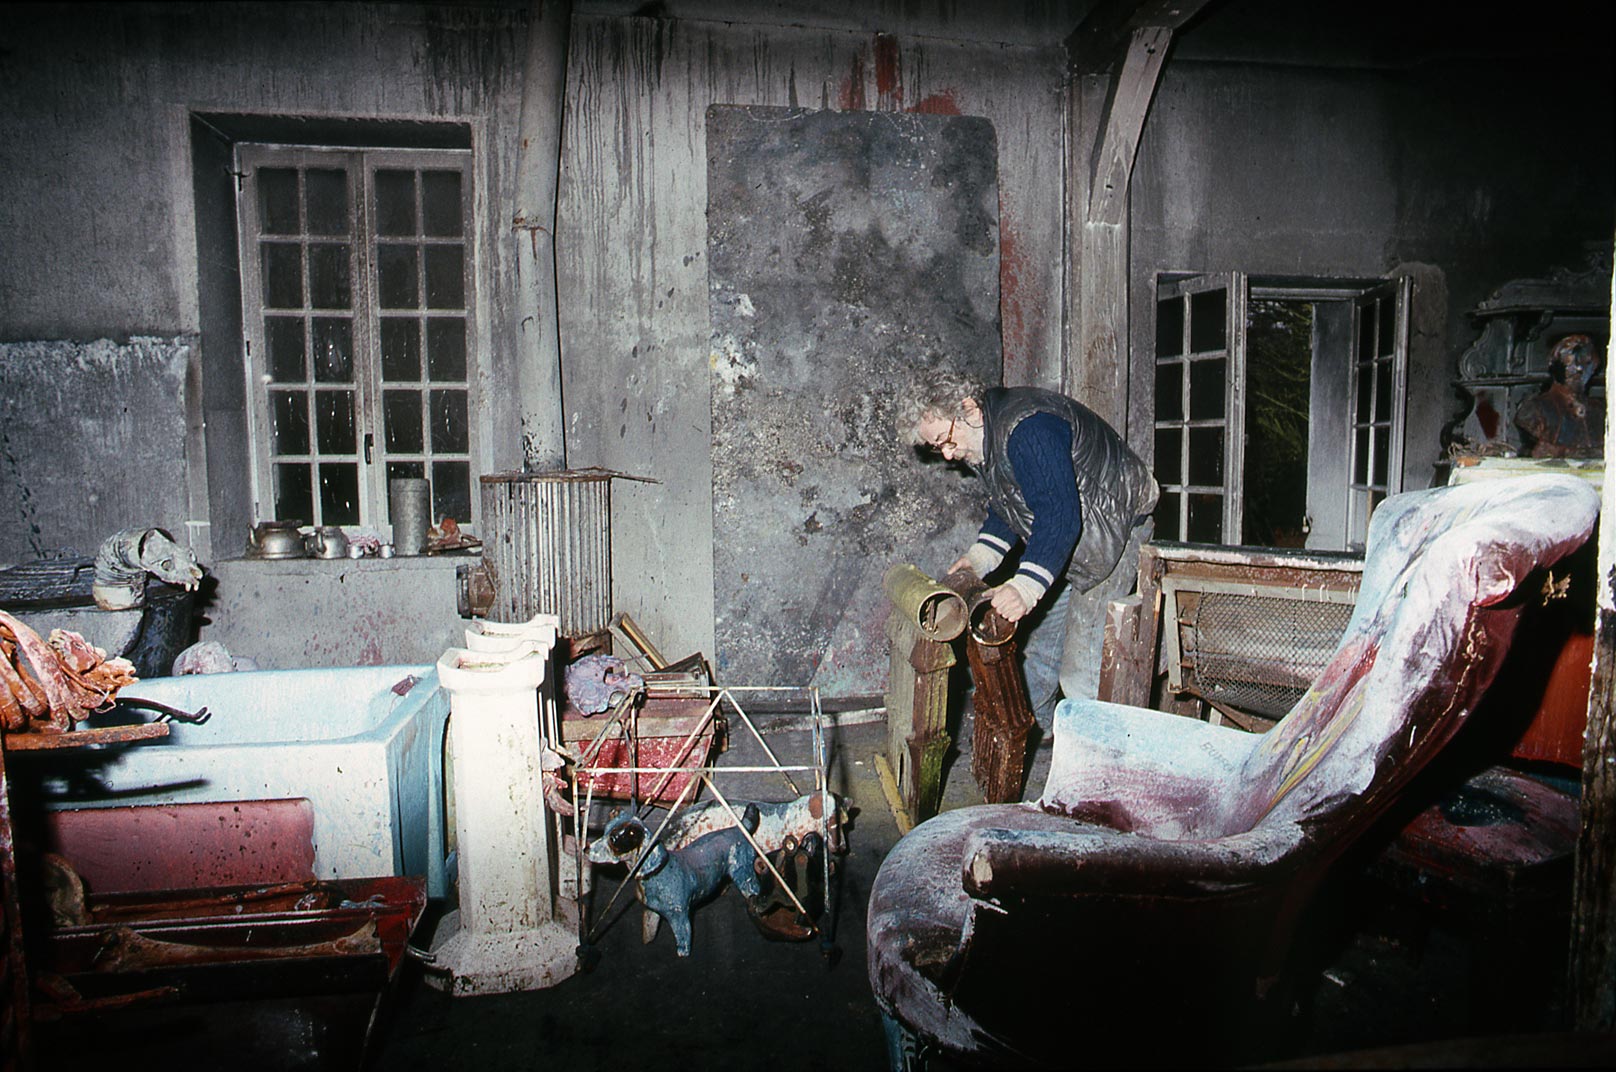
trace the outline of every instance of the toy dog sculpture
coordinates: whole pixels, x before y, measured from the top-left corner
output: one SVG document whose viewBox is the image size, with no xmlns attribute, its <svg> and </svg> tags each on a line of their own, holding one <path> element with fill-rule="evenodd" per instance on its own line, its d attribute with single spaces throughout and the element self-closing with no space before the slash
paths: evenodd
<svg viewBox="0 0 1616 1072">
<path fill-rule="evenodd" d="M 753 841 L 766 853 L 773 853 L 783 848 L 788 838 L 800 843 L 812 833 L 824 836 L 831 852 L 840 854 L 846 848 L 842 826 L 847 817 L 838 796 L 831 793 L 810 792 L 786 802 L 762 802 L 746 805 L 760 814 Z M 716 801 L 706 801 L 691 805 L 669 820 L 661 839 L 668 847 L 677 849 L 715 831 L 732 825 L 729 811 Z M 822 826 L 827 798 L 833 811 Z"/>
<path fill-rule="evenodd" d="M 761 891 L 755 868 L 757 855 L 741 830 L 732 826 L 700 836 L 683 847 L 670 850 L 658 841 L 645 850 L 637 874 L 639 900 L 651 911 L 669 923 L 675 937 L 677 956 L 689 956 L 691 944 L 691 911 L 718 894 L 726 877 L 748 898 L 758 897 Z M 595 863 L 633 863 L 650 837 L 645 824 L 631 814 L 620 814 L 610 819 L 603 834 L 588 850 L 588 858 Z M 755 805 L 747 805 L 741 820 L 749 832 L 757 829 L 760 815 Z"/>
</svg>

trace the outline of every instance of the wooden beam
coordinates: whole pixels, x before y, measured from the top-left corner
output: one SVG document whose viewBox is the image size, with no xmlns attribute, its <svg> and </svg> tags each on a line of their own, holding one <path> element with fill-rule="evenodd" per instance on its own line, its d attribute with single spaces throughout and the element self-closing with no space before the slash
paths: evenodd
<svg viewBox="0 0 1616 1072">
<path fill-rule="evenodd" d="M 1143 128 L 1172 36 L 1172 30 L 1160 27 L 1144 27 L 1133 32 L 1121 70 L 1116 77 L 1104 121 L 1103 132 L 1096 146 L 1086 222 L 1120 225 L 1126 210 L 1131 174 Z"/>
<path fill-rule="evenodd" d="M 1102 0 L 1087 15 L 1065 42 L 1073 72 L 1083 74 L 1109 71 L 1120 57 L 1134 31 L 1150 27 L 1176 31 L 1201 11 L 1209 0 Z"/>
<path fill-rule="evenodd" d="M 1616 814 L 1616 438 L 1607 412 L 1605 435 L 1605 465 L 1597 573 L 1599 584 L 1592 675 L 1583 750 L 1581 821 L 1574 876 L 1569 981 L 1574 1027 L 1581 1032 L 1609 1032 L 1616 1029 L 1616 839 L 1612 835 Z M 1616 315 L 1616 296 L 1613 292 L 1612 311 Z"/>
</svg>

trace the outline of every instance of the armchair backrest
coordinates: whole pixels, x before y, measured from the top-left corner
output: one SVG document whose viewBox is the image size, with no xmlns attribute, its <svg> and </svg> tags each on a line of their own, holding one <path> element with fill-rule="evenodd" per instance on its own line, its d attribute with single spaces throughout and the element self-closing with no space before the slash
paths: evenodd
<svg viewBox="0 0 1616 1072">
<path fill-rule="evenodd" d="M 1415 492 L 1390 498 L 1376 511 L 1369 530 L 1362 583 L 1356 607 L 1335 654 L 1309 691 L 1252 751 L 1239 775 L 1240 794 L 1225 801 L 1206 836 L 1236 834 L 1270 822 L 1297 822 L 1324 843 L 1373 821 L 1403 786 L 1453 737 L 1492 681 L 1525 606 L 1542 598 L 1541 585 L 1517 591 L 1534 570 L 1553 565 L 1588 539 L 1597 518 L 1600 497 L 1589 483 L 1572 476 L 1540 475 Z"/>
</svg>

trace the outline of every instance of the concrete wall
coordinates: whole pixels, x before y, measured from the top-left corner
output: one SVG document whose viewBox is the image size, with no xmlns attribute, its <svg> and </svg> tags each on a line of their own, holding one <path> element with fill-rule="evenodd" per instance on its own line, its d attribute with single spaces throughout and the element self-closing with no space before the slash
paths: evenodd
<svg viewBox="0 0 1616 1072">
<path fill-rule="evenodd" d="M 521 464 L 509 207 L 528 8 L 515 2 L 474 4 L 169 4 L 9 6 L 0 81 L 0 296 L 1 386 L 46 428 L 95 428 L 107 410 L 93 358 L 115 352 L 130 375 L 136 350 L 152 338 L 186 352 L 156 437 L 125 451 L 129 438 L 13 436 L 0 487 L 15 508 L 0 514 L 0 563 L 31 558 L 43 547 L 91 549 L 111 527 L 152 523 L 193 535 L 211 563 L 240 550 L 246 516 L 239 330 L 209 282 L 230 274 L 228 197 L 218 195 L 220 151 L 198 133 L 198 116 L 289 117 L 312 130 L 325 120 L 461 125 L 475 148 L 480 392 L 488 408 L 480 463 L 489 471 Z M 988 117 L 999 141 L 1002 333 L 1008 381 L 1055 384 L 1061 363 L 1065 39 L 1090 5 L 1046 0 L 1004 4 L 748 0 L 584 0 L 573 5 L 557 245 L 569 465 L 599 465 L 660 481 L 617 484 L 614 520 L 616 602 L 671 651 L 712 650 L 713 590 L 704 113 L 710 103 L 945 112 Z M 1432 432 L 1451 412 L 1452 363 L 1471 337 L 1463 313 L 1502 280 L 1580 265 L 1583 241 L 1611 236 L 1611 74 L 1609 6 L 1568 0 L 1532 5 L 1530 23 L 1455 16 L 1447 4 L 1323 3 L 1229 0 L 1211 6 L 1174 47 L 1143 142 L 1131 208 L 1133 325 L 1147 328 L 1154 273 L 1239 267 L 1251 272 L 1367 276 L 1416 271 L 1423 301 L 1409 425 L 1428 435 L 1410 448 L 1408 482 L 1421 484 L 1437 454 Z M 61 481 L 30 519 L 21 507 L 44 470 L 82 472 L 132 493 L 112 512 L 85 481 Z M 228 612 L 279 620 L 307 612 L 304 599 L 272 589 Z M 53 353 L 61 375 L 18 379 L 20 353 Z M 1130 421 L 1149 417 L 1149 377 L 1131 395 Z M 357 647 L 321 658 L 371 658 Z M 411 636 L 406 613 L 392 638 Z"/>
<path fill-rule="evenodd" d="M 706 107 L 721 104 L 910 110 L 986 116 L 996 127 L 999 148 L 1001 300 L 1006 375 L 1013 383 L 1059 381 L 1063 39 L 1074 19 L 1065 5 L 1027 4 L 1024 10 L 957 3 L 917 5 L 882 0 L 867 5 L 667 3 L 656 6 L 671 19 L 621 15 L 630 5 L 579 4 L 571 48 L 560 214 L 557 231 L 569 464 L 594 464 L 653 478 L 660 484 L 619 483 L 614 491 L 614 581 L 619 601 L 668 653 L 713 652 L 712 485 L 706 212 Z M 798 580 L 759 562 L 769 585 L 787 588 Z M 939 548 L 933 568 L 941 568 L 964 548 Z"/>
<path fill-rule="evenodd" d="M 13 444 L 9 497 L 27 500 L 30 473 L 70 473 L 26 520 L 19 509 L 0 515 L 0 563 L 32 559 L 40 546 L 92 551 L 110 525 L 154 524 L 191 536 L 209 565 L 239 554 L 250 516 L 239 317 L 233 310 L 229 142 L 253 127 L 340 137 L 353 124 L 463 124 L 475 149 L 481 393 L 487 408 L 480 462 L 486 472 L 521 464 L 509 224 L 528 4 L 167 4 L 26 6 L 8 10 L 0 112 L 0 339 L 60 355 L 42 422 L 75 428 L 98 421 L 105 399 L 77 369 L 135 336 L 190 340 L 185 366 L 150 444 L 128 452 L 77 441 L 71 466 L 40 442 Z M 762 3 L 691 0 L 653 5 L 605 1 L 574 4 L 558 243 L 568 461 L 654 477 L 660 484 L 618 483 L 614 521 L 617 602 L 672 651 L 711 650 L 713 609 L 703 111 L 710 102 L 928 111 L 988 116 L 999 138 L 1006 373 L 1015 382 L 1052 382 L 1059 369 L 1063 38 L 1076 20 L 1072 4 L 1032 1 L 1008 9 L 964 3 Z M 237 640 L 255 615 L 274 630 L 312 615 L 305 584 L 255 582 L 252 596 L 223 594 L 209 629 Z M 93 509 L 78 455 L 93 459 L 128 516 Z M 324 664 L 399 657 L 366 643 L 320 649 Z M 394 642 L 409 645 L 408 582 L 377 618 L 398 622 Z M 13 396 L 32 407 L 47 395 L 32 387 Z M 389 600 L 375 585 L 364 598 Z"/>
<path fill-rule="evenodd" d="M 460 130 L 475 148 L 480 392 L 492 398 L 514 377 L 508 215 L 526 26 L 526 5 L 212 4 L 20 5 L 7 10 L 0 103 L 0 337 L 7 408 L 26 407 L 33 422 L 14 423 L 3 495 L 20 507 L 0 514 L 0 563 L 31 559 L 41 546 L 89 553 L 119 526 L 156 524 L 193 543 L 211 567 L 242 551 L 251 514 L 245 443 L 245 387 L 236 292 L 228 140 L 249 126 L 290 140 L 341 141 L 361 129 Z M 299 586 L 258 585 L 249 598 L 233 590 L 209 611 L 211 625 L 234 641 L 243 630 L 276 637 L 320 610 Z M 318 660 L 327 665 L 397 659 L 415 642 L 423 587 L 394 581 L 399 607 L 387 608 L 387 586 L 377 589 L 380 649 L 366 639 L 326 646 Z M 495 404 L 481 440 L 485 470 L 520 465 L 517 413 Z M 153 339 L 166 343 L 180 364 L 148 369 Z"/>
<path fill-rule="evenodd" d="M 1171 271 L 1225 271 L 1323 277 L 1382 277 L 1407 272 L 1415 276 L 1404 487 L 1428 487 L 1442 451 L 1439 430 L 1459 412 L 1453 385 L 1459 356 L 1478 334 L 1465 315 L 1494 288 L 1511 278 L 1586 267 L 1585 242 L 1602 245 L 1608 258 L 1613 222 L 1611 11 L 1607 4 L 1555 1 L 1518 10 L 1505 27 L 1494 20 L 1458 18 L 1447 5 L 1319 3 L 1298 19 L 1293 5 L 1269 0 L 1216 5 L 1184 34 L 1171 53 L 1142 141 L 1132 194 L 1131 303 L 1135 354 L 1150 353 L 1155 275 Z M 1129 424 L 1147 429 L 1153 403 L 1148 361 L 1135 361 Z"/>
</svg>

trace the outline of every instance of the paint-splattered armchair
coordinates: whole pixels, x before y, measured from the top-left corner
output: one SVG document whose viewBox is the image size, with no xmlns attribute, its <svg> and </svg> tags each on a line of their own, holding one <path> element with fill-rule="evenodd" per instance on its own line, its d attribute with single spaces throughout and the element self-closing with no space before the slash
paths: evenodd
<svg viewBox="0 0 1616 1072">
<path fill-rule="evenodd" d="M 1372 521 L 1359 604 L 1334 656 L 1309 692 L 1275 728 L 1260 736 L 1165 713 L 1098 702 L 1063 701 L 1057 711 L 1052 768 L 1038 802 L 966 808 L 940 815 L 906 835 L 884 862 L 872 890 L 867 923 L 869 979 L 884 1016 L 895 1065 L 938 1054 L 971 1063 L 1020 1065 L 1229 1060 L 1238 1057 L 1278 1004 L 1298 921 L 1327 869 L 1374 821 L 1460 728 L 1493 677 L 1523 612 L 1544 598 L 1544 571 L 1588 539 L 1600 505 L 1594 488 L 1574 478 L 1549 475 L 1405 494 L 1384 502 Z"/>
</svg>

